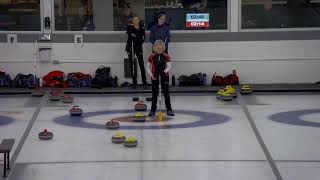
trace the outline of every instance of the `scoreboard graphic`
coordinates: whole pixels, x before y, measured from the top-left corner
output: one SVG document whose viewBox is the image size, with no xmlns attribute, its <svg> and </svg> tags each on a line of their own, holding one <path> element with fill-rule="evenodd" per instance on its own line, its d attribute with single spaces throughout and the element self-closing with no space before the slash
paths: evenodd
<svg viewBox="0 0 320 180">
<path fill-rule="evenodd" d="M 186 14 L 186 27 L 190 28 L 195 27 L 209 27 L 209 13 L 197 13 L 195 14 Z"/>
</svg>

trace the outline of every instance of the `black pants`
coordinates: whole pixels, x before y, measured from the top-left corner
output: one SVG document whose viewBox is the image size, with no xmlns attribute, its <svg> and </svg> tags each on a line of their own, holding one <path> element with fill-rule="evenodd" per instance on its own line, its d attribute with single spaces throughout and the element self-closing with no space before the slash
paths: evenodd
<svg viewBox="0 0 320 180">
<path fill-rule="evenodd" d="M 141 73 L 142 82 L 143 84 L 147 84 L 146 77 L 145 69 L 143 59 L 143 54 L 142 52 L 140 53 L 135 53 L 136 58 L 137 57 Z M 133 81 L 132 83 L 135 85 L 137 85 L 137 65 L 136 61 L 135 63 L 133 62 L 131 52 L 128 52 L 128 55 L 130 64 L 131 74 Z"/>
<path fill-rule="evenodd" d="M 164 73 L 161 76 L 161 88 L 163 92 L 165 100 L 166 109 L 168 110 L 172 110 L 170 98 L 169 91 L 169 75 Z M 153 111 L 155 112 L 157 108 L 157 103 L 159 91 L 159 76 L 156 76 L 157 79 L 156 80 L 152 80 L 152 102 L 151 111 Z"/>
</svg>

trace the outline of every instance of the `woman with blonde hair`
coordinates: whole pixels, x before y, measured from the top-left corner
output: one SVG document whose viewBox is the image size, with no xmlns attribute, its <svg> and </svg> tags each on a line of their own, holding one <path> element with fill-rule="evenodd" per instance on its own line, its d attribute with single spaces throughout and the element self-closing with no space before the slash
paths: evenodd
<svg viewBox="0 0 320 180">
<path fill-rule="evenodd" d="M 165 43 L 161 40 L 156 40 L 153 47 L 153 51 L 154 51 L 149 57 L 147 63 L 147 71 L 150 76 L 151 76 L 152 84 L 152 103 L 151 110 L 148 116 L 154 116 L 157 109 L 157 100 L 159 92 L 159 83 L 161 83 L 161 85 L 163 92 L 168 116 L 174 116 L 174 113 L 171 106 L 169 91 L 169 73 L 171 69 L 171 60 L 169 55 L 165 53 Z M 159 78 L 161 78 L 161 82 L 159 82 Z"/>
</svg>

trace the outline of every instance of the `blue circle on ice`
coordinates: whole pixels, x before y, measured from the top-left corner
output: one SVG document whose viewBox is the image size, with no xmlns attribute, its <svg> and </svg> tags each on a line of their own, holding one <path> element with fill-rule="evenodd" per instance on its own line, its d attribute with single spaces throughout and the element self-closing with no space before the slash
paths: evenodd
<svg viewBox="0 0 320 180">
<path fill-rule="evenodd" d="M 320 119 L 319 122 L 308 121 L 303 119 L 301 116 L 312 114 L 320 113 L 320 109 L 307 109 L 309 110 L 304 110 L 288 111 L 275 114 L 271 115 L 269 118 L 273 121 L 287 124 L 294 125 L 304 126 L 315 127 L 320 127 Z"/>
<path fill-rule="evenodd" d="M 10 124 L 14 122 L 14 119 L 10 117 L 5 116 L 1 116 L 0 114 L 0 126 L 2 126 Z"/>
<path fill-rule="evenodd" d="M 190 115 L 199 117 L 199 120 L 192 122 L 177 124 L 150 125 L 136 126 L 124 125 L 120 125 L 120 129 L 125 129 L 129 130 L 136 129 L 168 129 L 189 128 L 207 126 L 225 123 L 232 119 L 228 116 L 216 113 L 198 111 L 180 110 L 175 110 L 175 113 L 180 114 Z M 83 128 L 106 129 L 105 124 L 100 124 L 87 122 L 83 121 L 87 118 L 102 115 L 112 114 L 131 113 L 135 113 L 135 110 L 109 110 L 107 111 L 87 112 L 82 114 L 82 116 L 71 116 L 67 115 L 58 117 L 54 119 L 54 123 L 55 122 L 62 125 Z"/>
</svg>

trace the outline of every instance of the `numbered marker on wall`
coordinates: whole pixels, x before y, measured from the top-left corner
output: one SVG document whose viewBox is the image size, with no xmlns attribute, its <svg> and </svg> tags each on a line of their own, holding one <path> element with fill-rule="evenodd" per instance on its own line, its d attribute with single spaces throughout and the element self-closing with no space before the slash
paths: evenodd
<svg viewBox="0 0 320 180">
<path fill-rule="evenodd" d="M 16 44 L 17 42 L 17 34 L 7 34 L 7 43 L 12 44 Z"/>
<path fill-rule="evenodd" d="M 83 35 L 74 35 L 74 45 L 77 47 L 83 47 Z"/>
</svg>

